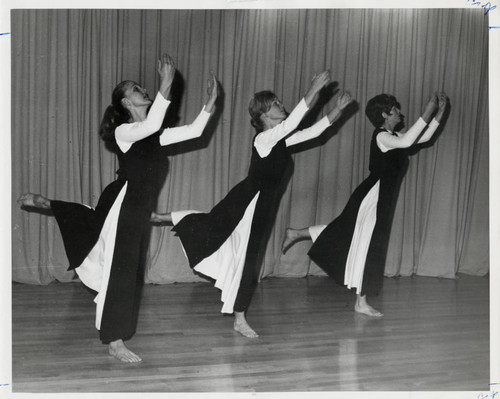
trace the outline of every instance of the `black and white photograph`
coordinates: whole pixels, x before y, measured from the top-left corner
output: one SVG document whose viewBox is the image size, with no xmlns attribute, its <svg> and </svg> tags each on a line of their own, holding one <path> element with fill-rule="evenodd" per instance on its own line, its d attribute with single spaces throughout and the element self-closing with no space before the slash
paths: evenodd
<svg viewBox="0 0 500 399">
<path fill-rule="evenodd" d="M 498 86 L 500 3 L 470 0 L 416 4 L 380 3 L 248 1 L 166 4 L 146 0 L 143 4 L 11 2 L 2 9 L 0 44 L 4 62 L 2 118 L 5 122 L 2 171 L 4 229 L 2 243 L 6 259 L 3 266 L 0 395 L 29 398 L 45 394 L 104 396 L 113 395 L 247 395 L 259 397 L 310 397 L 328 393 L 330 397 L 452 397 L 482 399 L 500 397 L 498 285 L 498 172 Z"/>
</svg>

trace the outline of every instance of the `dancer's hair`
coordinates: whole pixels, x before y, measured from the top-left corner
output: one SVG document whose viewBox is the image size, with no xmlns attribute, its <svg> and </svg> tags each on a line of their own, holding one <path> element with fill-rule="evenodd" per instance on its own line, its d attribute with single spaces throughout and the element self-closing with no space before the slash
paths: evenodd
<svg viewBox="0 0 500 399">
<path fill-rule="evenodd" d="M 396 98 L 392 95 L 386 94 L 379 94 L 368 101 L 365 109 L 365 113 L 368 118 L 375 128 L 383 126 L 384 120 L 382 114 L 384 112 L 390 114 L 393 107 L 400 109 L 400 105 Z"/>
<path fill-rule="evenodd" d="M 250 100 L 248 108 L 251 118 L 251 125 L 256 129 L 257 133 L 263 132 L 264 128 L 263 122 L 261 119 L 261 115 L 269 111 L 273 103 L 278 97 L 271 91 L 266 90 L 255 93 L 252 99 Z"/>
<path fill-rule="evenodd" d="M 118 84 L 113 91 L 111 104 L 106 109 L 100 125 L 99 132 L 100 137 L 107 143 L 115 142 L 115 129 L 122 124 L 127 122 L 130 120 L 131 116 L 130 112 L 123 106 L 122 101 L 125 95 L 125 92 L 128 88 L 137 83 L 127 80 Z"/>
</svg>

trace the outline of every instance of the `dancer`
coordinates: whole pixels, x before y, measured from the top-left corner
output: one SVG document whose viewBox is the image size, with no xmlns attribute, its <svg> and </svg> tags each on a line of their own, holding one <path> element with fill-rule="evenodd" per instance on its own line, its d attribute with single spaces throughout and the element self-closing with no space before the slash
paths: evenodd
<svg viewBox="0 0 500 399">
<path fill-rule="evenodd" d="M 97 293 L 96 327 L 104 344 L 109 344 L 109 353 L 122 362 L 138 362 L 142 359 L 126 347 L 124 341 L 132 337 L 136 329 L 136 314 L 138 286 L 141 280 L 140 271 L 144 263 L 150 232 L 150 215 L 163 182 L 161 178 L 167 164 L 165 146 L 200 136 L 207 123 L 216 101 L 218 89 L 216 78 L 213 74 L 209 80 L 208 91 L 209 99 L 198 116 L 191 125 L 160 130 L 168 106 L 171 87 L 175 74 L 175 66 L 170 56 L 165 54 L 158 64 L 160 84 L 158 93 L 153 103 L 141 86 L 131 81 L 124 81 L 117 85 L 112 94 L 112 104 L 106 109 L 100 128 L 99 134 L 105 142 L 115 148 L 119 162 L 118 179 L 106 187 L 99 199 L 97 206 L 93 209 L 81 204 L 52 200 L 37 194 L 26 193 L 17 200 L 23 209 L 32 207 L 52 210 L 60 229 L 71 269 L 75 269 L 82 282 Z"/>
<path fill-rule="evenodd" d="M 305 96 L 288 116 L 283 106 L 274 93 L 266 91 L 256 93 L 248 106 L 252 125 L 256 130 L 248 176 L 238 184 L 208 213 L 198 213 L 194 211 L 187 211 L 153 215 L 153 220 L 159 222 L 173 222 L 174 230 L 180 238 L 182 245 L 191 267 L 198 272 L 215 279 L 215 286 L 222 291 L 223 313 L 235 313 L 234 330 L 249 338 L 255 338 L 259 335 L 250 327 L 246 319 L 246 312 L 250 303 L 260 275 L 259 253 L 262 249 L 264 231 L 273 217 L 272 213 L 278 187 L 289 164 L 292 160 L 288 147 L 317 137 L 341 115 L 342 111 L 351 101 L 350 93 L 340 93 L 336 106 L 324 117 L 310 128 L 292 134 L 312 104 L 316 101 L 319 92 L 330 80 L 329 71 L 324 71 L 314 77 L 310 88 Z"/>
<path fill-rule="evenodd" d="M 356 312 L 375 317 L 383 317 L 382 313 L 371 307 L 367 302 L 366 295 L 377 295 L 383 282 L 383 275 L 392 217 L 401 179 L 408 162 L 408 149 L 415 144 L 419 144 L 430 140 L 442 119 L 447 103 L 447 98 L 444 92 L 432 95 L 421 116 L 405 134 L 394 129 L 403 122 L 404 117 L 400 111 L 400 105 L 394 96 L 385 94 L 378 95 L 368 101 L 365 113 L 375 128 L 371 142 L 370 165 L 370 174 L 354 191 L 342 213 L 327 226 L 313 226 L 301 229 L 288 228 L 282 249 L 284 253 L 295 243 L 301 240 L 310 239 L 314 242 L 308 254 L 311 259 L 340 284 L 356 289 L 357 297 L 355 305 Z M 431 120 L 437 108 L 437 112 Z M 428 128 L 422 133 L 428 124 Z"/>
</svg>

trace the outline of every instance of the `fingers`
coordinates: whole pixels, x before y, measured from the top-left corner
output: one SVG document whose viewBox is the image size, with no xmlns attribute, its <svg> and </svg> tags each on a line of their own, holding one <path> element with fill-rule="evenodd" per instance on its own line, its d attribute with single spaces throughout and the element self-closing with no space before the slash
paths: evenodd
<svg viewBox="0 0 500 399">
<path fill-rule="evenodd" d="M 339 94 L 337 101 L 337 107 L 342 110 L 353 100 L 351 93 L 347 91 L 341 91 Z"/>
<path fill-rule="evenodd" d="M 173 59 L 169 54 L 165 53 L 164 53 L 161 59 L 158 60 L 158 70 L 163 69 L 161 68 L 166 67 L 175 68 L 175 63 Z"/>
<path fill-rule="evenodd" d="M 324 82 L 325 84 L 329 81 L 330 77 L 330 73 L 329 70 L 326 70 L 322 72 L 314 75 L 312 79 L 313 82 L 317 82 L 319 83 Z"/>
<path fill-rule="evenodd" d="M 443 91 L 439 91 L 441 92 L 437 92 L 433 93 L 433 94 L 430 101 L 432 101 L 436 103 L 441 105 L 447 101 L 447 96 L 445 92 Z"/>
<path fill-rule="evenodd" d="M 218 82 L 215 74 L 213 71 L 210 71 L 210 77 L 207 81 L 208 86 L 207 87 L 208 93 L 211 94 L 212 94 L 217 91 Z"/>
<path fill-rule="evenodd" d="M 438 97 L 436 91 L 429 96 L 427 106 L 430 107 L 432 107 L 434 110 L 438 105 Z M 430 109 L 432 108 L 428 108 Z"/>
<path fill-rule="evenodd" d="M 327 84 L 330 80 L 330 72 L 329 70 L 325 70 L 318 75 L 318 79 L 322 82 L 324 83 L 322 84 Z"/>
<path fill-rule="evenodd" d="M 441 92 L 437 94 L 438 100 L 438 106 L 442 109 L 444 109 L 446 107 L 447 103 L 447 98 L 446 93 L 442 92 Z"/>
<path fill-rule="evenodd" d="M 342 97 L 343 97 L 350 102 L 351 100 L 352 102 L 352 96 L 350 92 L 348 91 L 344 91 L 341 93 Z"/>
<path fill-rule="evenodd" d="M 211 75 L 209 79 L 209 84 L 213 87 L 215 87 L 217 85 L 217 81 L 215 73 L 212 71 L 210 71 L 210 75 Z"/>
<path fill-rule="evenodd" d="M 174 67 L 175 65 L 173 58 L 169 55 L 170 54 L 165 53 L 163 55 L 163 63 L 164 65 L 168 65 Z"/>
<path fill-rule="evenodd" d="M 167 54 L 168 64 L 169 65 L 173 67 L 175 67 L 175 63 L 173 59 L 170 55 Z"/>
<path fill-rule="evenodd" d="M 211 78 L 208 79 L 207 92 L 207 93 L 209 97 L 209 101 L 215 101 L 218 95 L 218 86 L 217 81 L 213 72 Z"/>
</svg>

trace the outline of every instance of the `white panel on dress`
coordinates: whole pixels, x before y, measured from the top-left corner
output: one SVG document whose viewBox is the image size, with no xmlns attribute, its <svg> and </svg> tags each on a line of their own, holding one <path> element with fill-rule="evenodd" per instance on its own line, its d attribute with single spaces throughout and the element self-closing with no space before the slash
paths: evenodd
<svg viewBox="0 0 500 399">
<path fill-rule="evenodd" d="M 172 222 L 174 226 L 178 224 L 184 217 L 190 214 L 197 213 L 202 213 L 201 211 L 193 210 L 185 210 L 181 211 L 172 211 L 171 214 Z"/>
<path fill-rule="evenodd" d="M 80 266 L 75 269 L 80 279 L 84 284 L 98 293 L 94 300 L 96 304 L 96 327 L 99 331 L 101 322 L 103 310 L 113 257 L 119 215 L 124 196 L 127 188 L 127 183 L 125 183 L 106 217 L 104 224 L 97 242 Z"/>
<path fill-rule="evenodd" d="M 313 242 L 315 242 L 318 237 L 327 226 L 328 225 L 317 225 L 315 226 L 310 226 L 308 229 L 310 235 Z"/>
<path fill-rule="evenodd" d="M 247 207 L 243 216 L 235 229 L 219 249 L 210 256 L 206 258 L 194 267 L 195 270 L 215 280 L 215 286 L 221 290 L 221 301 L 223 302 L 222 313 L 233 313 L 234 304 L 238 291 L 244 266 L 254 212 L 259 195 L 258 192 Z M 180 211 L 178 212 L 172 212 L 172 219 L 175 226 L 182 218 L 193 211 Z"/>
<path fill-rule="evenodd" d="M 357 216 L 355 228 L 352 239 L 346 263 L 345 276 L 344 284 L 349 288 L 356 288 L 357 295 L 361 293 L 366 258 L 374 228 L 376 221 L 376 215 L 379 192 L 379 188 L 380 182 L 378 181 L 370 190 L 361 203 Z"/>
</svg>

